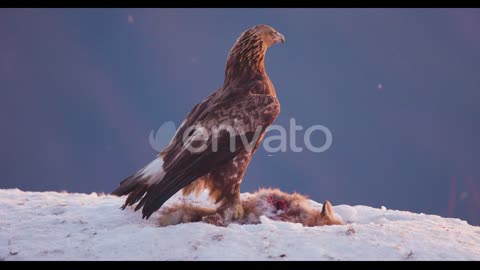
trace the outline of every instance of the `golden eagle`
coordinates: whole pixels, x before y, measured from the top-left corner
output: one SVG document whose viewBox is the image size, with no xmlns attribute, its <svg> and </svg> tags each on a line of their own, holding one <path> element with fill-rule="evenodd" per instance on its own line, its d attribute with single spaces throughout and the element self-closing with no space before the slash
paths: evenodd
<svg viewBox="0 0 480 270">
<path fill-rule="evenodd" d="M 274 87 L 265 70 L 264 60 L 267 49 L 274 44 L 285 41 L 284 36 L 268 25 L 257 25 L 242 33 L 231 49 L 227 58 L 224 83 L 222 87 L 211 94 L 204 100 L 196 105 L 186 117 L 169 144 L 156 158 L 142 169 L 124 180 L 120 184 L 112 193 L 119 196 L 128 195 L 123 208 L 137 203 L 135 211 L 142 209 L 143 218 L 148 218 L 156 211 L 172 196 L 182 188 L 184 196 L 208 188 L 211 201 L 219 205 L 217 212 L 226 220 L 234 220 L 242 217 L 244 213 L 240 199 L 240 184 L 253 154 L 261 142 L 267 128 L 276 118 L 281 110 Z"/>
</svg>

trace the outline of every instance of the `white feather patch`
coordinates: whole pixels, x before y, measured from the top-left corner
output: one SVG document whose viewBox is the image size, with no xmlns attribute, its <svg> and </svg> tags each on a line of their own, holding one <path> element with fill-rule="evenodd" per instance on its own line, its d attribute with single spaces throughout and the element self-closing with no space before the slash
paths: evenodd
<svg viewBox="0 0 480 270">
<path fill-rule="evenodd" d="M 142 169 L 142 170 L 138 173 L 145 177 L 146 180 L 146 184 L 151 185 L 157 182 L 161 181 L 165 173 L 163 169 L 163 163 L 164 163 L 162 158 L 159 157 L 155 159 Z"/>
</svg>

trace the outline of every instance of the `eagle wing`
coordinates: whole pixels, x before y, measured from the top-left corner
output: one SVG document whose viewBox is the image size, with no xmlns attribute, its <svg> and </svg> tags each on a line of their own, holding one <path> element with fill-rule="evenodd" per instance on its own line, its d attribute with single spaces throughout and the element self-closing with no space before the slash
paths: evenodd
<svg viewBox="0 0 480 270">
<path fill-rule="evenodd" d="M 213 169 L 234 158 L 239 152 L 256 143 L 261 133 L 274 121 L 279 112 L 279 104 L 276 97 L 269 95 L 251 94 L 241 97 L 233 97 L 212 103 L 203 110 L 198 110 L 195 116 L 195 107 L 192 111 L 196 119 L 188 121 L 190 125 L 184 123 L 172 140 L 171 144 L 160 154 L 163 160 L 163 167 L 164 175 L 160 178 L 135 194 L 133 198 L 127 200 L 126 204 L 130 205 L 138 201 L 135 211 L 143 207 L 142 212 L 144 218 L 150 217 L 152 213 L 159 209 L 169 198 L 184 187 L 206 174 Z M 191 130 L 185 140 L 183 136 L 189 125 L 197 128 Z M 191 151 L 192 147 L 198 148 L 203 144 L 202 151 Z M 222 127 L 232 127 L 235 132 L 231 133 Z M 218 132 L 212 131 L 219 127 Z M 198 106 L 202 107 L 201 102 Z"/>
</svg>

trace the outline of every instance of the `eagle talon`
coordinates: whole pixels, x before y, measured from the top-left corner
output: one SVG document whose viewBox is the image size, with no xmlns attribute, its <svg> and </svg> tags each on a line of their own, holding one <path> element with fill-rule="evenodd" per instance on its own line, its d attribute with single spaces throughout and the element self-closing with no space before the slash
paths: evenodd
<svg viewBox="0 0 480 270">
<path fill-rule="evenodd" d="M 220 214 L 216 213 L 211 215 L 205 216 L 202 218 L 202 221 L 208 224 L 214 225 L 217 226 L 225 226 L 224 221 Z"/>
<path fill-rule="evenodd" d="M 219 211 L 225 222 L 229 222 L 243 218 L 245 213 L 243 208 L 241 202 L 236 202 L 234 204 L 224 208 Z"/>
<path fill-rule="evenodd" d="M 241 204 L 242 203 L 239 203 L 234 206 L 233 215 L 233 219 L 235 220 L 240 219 L 244 217 L 244 210 Z"/>
</svg>

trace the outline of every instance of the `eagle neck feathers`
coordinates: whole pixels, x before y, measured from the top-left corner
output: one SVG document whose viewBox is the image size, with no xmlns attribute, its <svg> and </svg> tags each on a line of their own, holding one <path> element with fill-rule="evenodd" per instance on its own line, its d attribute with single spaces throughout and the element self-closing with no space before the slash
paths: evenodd
<svg viewBox="0 0 480 270">
<path fill-rule="evenodd" d="M 230 51 L 227 60 L 225 71 L 225 78 L 224 87 L 229 86 L 234 86 L 254 80 L 269 79 L 265 71 L 264 60 L 267 47 L 259 35 L 253 31 L 245 31 L 238 39 Z"/>
</svg>

